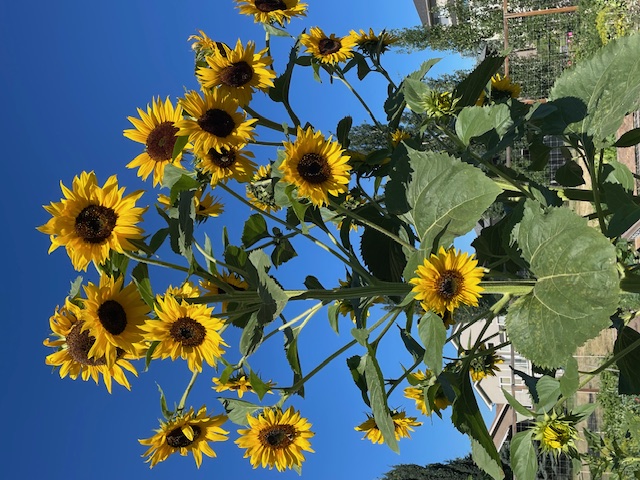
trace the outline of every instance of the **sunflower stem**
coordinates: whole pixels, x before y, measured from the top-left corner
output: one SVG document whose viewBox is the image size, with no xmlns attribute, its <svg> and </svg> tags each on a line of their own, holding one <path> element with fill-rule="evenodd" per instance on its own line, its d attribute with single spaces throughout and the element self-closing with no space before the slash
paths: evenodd
<svg viewBox="0 0 640 480">
<path fill-rule="evenodd" d="M 280 132 L 285 134 L 285 130 L 282 125 L 270 120 L 263 116 L 258 113 L 247 105 L 242 108 L 254 118 L 258 120 L 258 124 L 263 126 Z"/>
<path fill-rule="evenodd" d="M 335 78 L 341 81 L 354 95 L 362 105 L 374 123 L 378 128 L 382 127 L 380 123 L 377 119 L 364 100 L 358 93 L 345 77 L 343 72 L 337 68 L 333 71 L 337 74 L 332 76 L 332 78 Z"/>
<path fill-rule="evenodd" d="M 199 374 L 199 372 L 198 371 L 194 371 L 192 375 L 191 379 L 184 392 L 182 396 L 179 404 L 177 408 L 179 412 L 180 411 L 183 411 L 189 394 Z"/>
<path fill-rule="evenodd" d="M 491 294 L 516 295 L 514 296 L 526 295 L 532 291 L 536 283 L 535 281 L 516 281 L 512 282 L 492 281 L 485 281 L 478 284 L 484 289 L 483 294 Z"/>
<path fill-rule="evenodd" d="M 130 251 L 124 250 L 123 253 L 125 256 L 133 260 L 146 264 L 160 266 L 188 273 L 190 272 L 190 268 L 167 262 L 160 260 L 156 260 L 149 258 L 139 256 Z"/>
</svg>

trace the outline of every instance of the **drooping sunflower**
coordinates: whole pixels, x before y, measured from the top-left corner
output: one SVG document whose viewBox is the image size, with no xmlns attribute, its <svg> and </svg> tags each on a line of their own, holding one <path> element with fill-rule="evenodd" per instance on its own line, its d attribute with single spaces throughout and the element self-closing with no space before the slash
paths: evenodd
<svg viewBox="0 0 640 480">
<path fill-rule="evenodd" d="M 139 343 L 142 339 L 142 332 L 141 328 L 147 318 L 149 307 L 142 299 L 135 285 L 131 283 L 123 287 L 124 278 L 122 276 L 115 280 L 107 275 L 102 275 L 98 286 L 90 282 L 84 287 L 86 298 L 82 300 L 83 305 L 82 309 L 72 305 L 73 313 L 84 322 L 80 331 L 88 331 L 90 336 L 95 337 L 95 341 L 88 352 L 88 357 L 99 359 L 104 358 L 108 367 L 112 366 L 121 354 L 120 350 L 130 355 L 139 356 Z"/>
<path fill-rule="evenodd" d="M 190 451 L 193 455 L 198 469 L 202 462 L 202 454 L 212 457 L 216 457 L 214 450 L 209 446 L 209 442 L 226 441 L 228 432 L 219 427 L 228 420 L 225 415 L 209 416 L 204 405 L 196 414 L 192 408 L 188 411 L 166 422 L 161 422 L 160 427 L 152 437 L 145 439 L 138 440 L 140 444 L 150 447 L 142 456 L 148 457 L 145 462 L 149 463 L 152 469 L 156 464 L 165 460 L 171 455 L 177 452 L 182 456 L 186 456 Z"/>
<path fill-rule="evenodd" d="M 399 440 L 404 437 L 410 438 L 410 433 L 408 432 L 415 430 L 411 427 L 421 426 L 423 422 L 418 422 L 415 417 L 407 417 L 404 411 L 396 411 L 391 414 L 394 426 L 394 432 L 396 440 Z M 380 444 L 384 442 L 384 439 L 382 433 L 376 423 L 373 415 L 367 415 L 368 419 L 356 427 L 355 430 L 365 432 L 363 439 L 368 439 L 374 444 Z"/>
<path fill-rule="evenodd" d="M 187 41 L 192 42 L 191 48 L 198 53 L 202 53 L 206 55 L 211 54 L 215 52 L 219 52 L 224 55 L 225 51 L 223 47 L 227 45 L 222 42 L 215 41 L 210 38 L 203 30 L 199 30 L 199 35 L 192 35 L 188 37 Z"/>
<path fill-rule="evenodd" d="M 381 54 L 388 50 L 391 45 L 398 42 L 399 38 L 392 34 L 383 30 L 378 34 L 375 34 L 371 27 L 368 32 L 361 29 L 357 33 L 354 29 L 349 34 L 354 38 L 359 49 L 366 53 L 373 54 Z"/>
<path fill-rule="evenodd" d="M 305 131 L 298 127 L 297 132 L 297 138 L 295 142 L 284 142 L 285 152 L 285 158 L 279 168 L 284 173 L 283 180 L 297 187 L 299 195 L 310 199 L 313 204 L 320 207 L 328 203 L 328 194 L 335 196 L 347 192 L 351 168 L 348 163 L 350 156 L 344 155 L 344 151 L 338 142 L 332 141 L 331 136 L 326 140 L 320 131 L 316 132 L 309 126 Z"/>
<path fill-rule="evenodd" d="M 556 457 L 563 453 L 575 456 L 577 453 L 575 442 L 578 438 L 578 433 L 575 427 L 575 422 L 569 419 L 563 418 L 553 411 L 551 415 L 545 414 L 543 419 L 536 421 L 533 430 L 533 439 L 539 441 L 541 449 L 544 453 L 549 453 Z"/>
<path fill-rule="evenodd" d="M 247 120 L 244 112 L 238 110 L 238 102 L 231 97 L 222 95 L 217 89 L 203 93 L 203 98 L 198 92 L 192 91 L 187 93 L 184 98 L 180 99 L 179 103 L 192 118 L 183 119 L 175 124 L 179 129 L 178 135 L 188 135 L 190 140 L 193 144 L 194 150 L 198 152 L 208 152 L 212 149 L 222 153 L 224 149 L 241 148 L 255 138 L 253 125 L 257 122 L 256 118 Z"/>
<path fill-rule="evenodd" d="M 272 63 L 272 58 L 267 55 L 267 48 L 255 53 L 255 43 L 250 40 L 244 48 L 239 39 L 233 51 L 225 45 L 221 46 L 224 52 L 216 51 L 204 58 L 209 67 L 199 67 L 196 72 L 196 76 L 203 87 L 211 89 L 217 87 L 221 94 L 231 96 L 237 100 L 240 106 L 248 105 L 255 90 L 266 91 L 269 87 L 273 87 L 273 80 L 276 75 L 272 69 L 268 68 Z"/>
<path fill-rule="evenodd" d="M 255 23 L 259 23 L 270 24 L 277 23 L 282 26 L 286 23 L 290 22 L 292 17 L 302 16 L 306 16 L 306 12 L 307 4 L 298 2 L 300 0 L 235 0 L 240 13 L 246 15 L 253 15 Z"/>
<path fill-rule="evenodd" d="M 244 458 L 250 457 L 250 462 L 254 469 L 260 465 L 270 469 L 274 467 L 279 471 L 283 471 L 288 468 L 299 467 L 305 459 L 302 451 L 314 453 L 310 446 L 309 438 L 314 437 L 314 433 L 310 431 L 311 424 L 290 406 L 284 413 L 281 409 L 266 407 L 257 418 L 248 414 L 247 418 L 249 429 L 239 429 L 238 433 L 242 436 L 235 442 L 240 448 L 245 448 Z"/>
<path fill-rule="evenodd" d="M 116 175 L 109 177 L 103 187 L 99 187 L 94 172 L 84 172 L 79 176 L 74 177 L 72 189 L 68 189 L 61 182 L 61 188 L 65 197 L 59 202 L 53 202 L 43 208 L 53 216 L 48 222 L 36 228 L 41 232 L 50 235 L 51 244 L 49 253 L 61 246 L 65 247 L 75 269 L 85 271 L 91 260 L 100 265 L 108 259 L 111 249 L 121 253 L 125 250 L 136 250 L 129 240 L 141 239 L 144 231 L 136 225 L 142 221 L 142 215 L 147 208 L 135 207 L 135 203 L 142 195 L 144 191 L 138 191 L 123 197 L 124 187 L 119 189 Z"/>
<path fill-rule="evenodd" d="M 241 291 L 248 291 L 249 285 L 241 276 L 234 272 L 223 272 L 219 277 L 220 280 L 228 285 L 232 290 Z M 225 289 L 220 287 L 216 283 L 204 280 L 201 280 L 199 285 L 213 295 L 222 295 L 226 293 Z M 221 311 L 226 312 L 227 310 L 228 302 L 222 302 L 222 306 Z"/>
<path fill-rule="evenodd" d="M 127 117 L 136 129 L 128 129 L 123 132 L 125 137 L 145 145 L 145 151 L 137 156 L 134 160 L 127 164 L 127 168 L 138 168 L 137 175 L 145 181 L 153 171 L 153 187 L 161 183 L 166 165 L 170 163 L 177 167 L 181 168 L 182 152 L 177 155 L 174 161 L 172 161 L 174 147 L 178 137 L 176 135 L 179 130 L 174 124 L 182 119 L 184 113 L 179 105 L 174 108 L 168 96 L 164 103 L 160 98 L 152 100 L 152 104 L 147 106 L 146 114 L 142 109 L 138 108 L 139 119 L 131 116 Z"/>
<path fill-rule="evenodd" d="M 160 341 L 153 353 L 152 358 L 170 358 L 174 361 L 179 357 L 187 360 L 188 368 L 193 372 L 201 372 L 203 361 L 215 368 L 218 359 L 222 357 L 224 351 L 222 347 L 227 345 L 220 336 L 219 331 L 223 325 L 223 320 L 211 316 L 213 308 L 203 304 L 192 304 L 183 299 L 179 302 L 170 294 L 163 297 L 157 295 L 155 310 L 158 320 L 149 320 L 142 326 L 146 342 Z"/>
<path fill-rule="evenodd" d="M 274 187 L 271 175 L 271 164 L 264 166 L 262 164 L 254 175 L 250 183 L 246 185 L 246 194 L 250 203 L 259 209 L 268 213 L 279 210 L 281 208 L 275 203 Z"/>
<path fill-rule="evenodd" d="M 235 147 L 222 147 L 219 151 L 213 148 L 209 149 L 206 153 L 203 151 L 196 151 L 196 167 L 211 175 L 210 185 L 214 186 L 219 182 L 226 183 L 229 178 L 232 178 L 239 182 L 246 182 L 250 181 L 256 169 L 256 164 L 248 158 L 255 155 L 251 152 Z"/>
<path fill-rule="evenodd" d="M 420 265 L 416 271 L 417 276 L 408 281 L 414 285 L 412 292 L 416 293 L 415 298 L 420 301 L 423 308 L 427 311 L 432 310 L 441 315 L 447 312 L 452 312 L 461 304 L 477 306 L 480 294 L 484 289 L 479 285 L 483 275 L 483 269 L 477 266 L 475 256 L 452 249 L 446 250 L 441 246 L 437 254 L 433 254 Z"/>
<path fill-rule="evenodd" d="M 90 358 L 87 354 L 95 342 L 95 337 L 91 336 L 88 331 L 82 331 L 83 322 L 76 317 L 72 311 L 68 298 L 64 306 L 56 310 L 54 315 L 50 317 L 50 326 L 54 339 L 44 339 L 44 345 L 58 350 L 45 358 L 45 364 L 59 368 L 59 374 L 62 379 L 68 376 L 74 380 L 80 376 L 84 382 L 91 378 L 98 384 L 101 375 L 108 393 L 112 393 L 112 379 L 129 390 L 131 386 L 125 374 L 125 370 L 137 376 L 137 371 L 129 361 L 125 359 L 123 350 L 118 351 L 115 363 L 109 368 L 104 357 Z"/>
<path fill-rule="evenodd" d="M 415 401 L 416 407 L 422 414 L 429 415 L 434 411 L 438 412 L 447 408 L 451 403 L 441 386 L 437 381 L 432 372 L 428 369 L 423 372 L 419 370 L 408 375 L 408 379 L 412 386 L 408 387 L 404 389 L 404 396 Z M 435 384 L 435 394 L 433 398 L 433 404 L 427 408 L 424 392 L 425 387 L 429 387 Z"/>
<path fill-rule="evenodd" d="M 306 47 L 306 52 L 311 54 L 322 63 L 333 64 L 346 61 L 353 56 L 353 50 L 356 45 L 356 37 L 350 34 L 343 37 L 338 37 L 334 34 L 327 35 L 318 27 L 312 27 L 309 34 L 304 33 L 300 37 L 300 44 Z"/>
<path fill-rule="evenodd" d="M 470 367 L 470 374 L 473 381 L 477 382 L 488 376 L 496 376 L 496 372 L 500 370 L 497 365 L 504 362 L 503 358 L 499 356 L 493 351 L 489 352 L 485 344 L 481 344 L 476 352 L 476 357 L 471 360 Z M 464 354 L 467 354 L 471 352 L 465 351 Z"/>
<path fill-rule="evenodd" d="M 224 206 L 218 197 L 214 197 L 209 193 L 204 194 L 204 190 L 200 189 L 194 193 L 193 199 L 195 206 L 196 221 L 202 221 L 209 217 L 216 217 L 224 212 Z M 166 210 L 172 206 L 170 197 L 163 194 L 159 194 L 157 199 L 162 208 Z"/>
<path fill-rule="evenodd" d="M 518 98 L 521 92 L 521 88 L 520 84 L 514 82 L 507 76 L 503 76 L 500 74 L 496 74 L 491 78 L 490 99 L 496 102 L 504 101 L 513 98 Z M 483 105 L 487 103 L 487 93 L 483 90 L 478 100 L 477 99 L 476 105 Z"/>
<path fill-rule="evenodd" d="M 249 392 L 255 392 L 250 382 L 247 377 L 246 373 L 241 372 L 228 378 L 226 382 L 222 383 L 218 377 L 214 377 L 212 380 L 215 385 L 214 389 L 217 392 L 221 392 L 229 390 L 236 392 L 239 398 L 243 397 L 244 393 Z M 270 381 L 266 382 L 266 384 L 269 388 L 266 393 L 273 393 L 270 387 L 276 385 Z"/>
</svg>

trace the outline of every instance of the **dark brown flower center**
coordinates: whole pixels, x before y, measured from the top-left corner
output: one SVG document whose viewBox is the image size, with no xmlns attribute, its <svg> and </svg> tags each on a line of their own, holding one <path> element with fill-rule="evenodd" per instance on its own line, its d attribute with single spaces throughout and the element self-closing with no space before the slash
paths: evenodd
<svg viewBox="0 0 640 480">
<path fill-rule="evenodd" d="M 436 287 L 438 294 L 446 300 L 450 300 L 460 293 L 462 289 L 464 281 L 463 277 L 459 272 L 451 270 L 446 270 L 436 282 Z"/>
<path fill-rule="evenodd" d="M 180 130 L 174 126 L 173 122 L 166 121 L 159 124 L 148 134 L 146 144 L 147 152 L 151 159 L 157 162 L 167 161 L 172 159 L 174 146 L 177 139 L 176 133 Z"/>
<path fill-rule="evenodd" d="M 204 326 L 195 320 L 189 317 L 181 317 L 173 323 L 170 329 L 170 334 L 173 339 L 186 347 L 195 347 L 202 344 L 206 335 L 206 330 Z"/>
<path fill-rule="evenodd" d="M 241 87 L 250 81 L 253 77 L 254 70 L 246 61 L 240 61 L 224 68 L 220 74 L 220 79 L 223 84 L 232 87 Z"/>
<path fill-rule="evenodd" d="M 66 341 L 68 348 L 68 352 L 74 361 L 83 365 L 94 366 L 105 365 L 106 363 L 104 356 L 99 358 L 89 358 L 88 353 L 95 342 L 95 337 L 89 335 L 89 330 L 81 331 L 82 323 L 77 323 L 71 330 L 66 337 Z"/>
<path fill-rule="evenodd" d="M 271 449 L 283 449 L 291 445 L 297 436 L 299 434 L 293 425 L 276 425 L 275 426 L 271 426 L 264 429 L 259 433 L 259 439 L 262 445 Z"/>
<path fill-rule="evenodd" d="M 214 108 L 208 110 L 199 118 L 197 122 L 201 129 L 218 137 L 226 137 L 231 134 L 235 127 L 236 126 L 232 116 L 227 112 L 221 109 Z"/>
<path fill-rule="evenodd" d="M 270 12 L 276 10 L 285 10 L 287 7 L 283 0 L 255 0 L 255 6 L 259 11 L 264 12 Z"/>
<path fill-rule="evenodd" d="M 182 448 L 187 447 L 197 440 L 201 432 L 201 428 L 196 425 L 191 425 L 193 432 L 193 439 L 191 440 L 183 433 L 181 428 L 179 426 L 166 435 L 166 441 L 169 446 L 173 448 Z"/>
<path fill-rule="evenodd" d="M 297 166 L 297 170 L 300 176 L 307 182 L 313 184 L 321 184 L 330 178 L 331 174 L 330 166 L 324 156 L 316 153 L 307 153 L 302 156 Z"/>
<path fill-rule="evenodd" d="M 114 300 L 108 300 L 103 302 L 98 309 L 98 317 L 103 327 L 112 335 L 118 335 L 124 331 L 127 325 L 127 318 L 125 310 L 120 303 Z"/>
<path fill-rule="evenodd" d="M 115 228 L 118 216 L 113 209 L 99 205 L 89 205 L 83 209 L 76 218 L 74 227 L 76 234 L 86 242 L 92 244 L 98 244 L 102 243 L 108 239 Z"/>
<path fill-rule="evenodd" d="M 219 152 L 213 148 L 209 150 L 207 155 L 207 159 L 220 168 L 230 168 L 236 161 L 236 151 L 232 149 L 221 148 L 222 152 Z"/>
<path fill-rule="evenodd" d="M 340 40 L 335 38 L 328 38 L 326 37 L 319 40 L 318 44 L 318 48 L 321 55 L 329 55 L 338 52 L 342 46 Z"/>
</svg>

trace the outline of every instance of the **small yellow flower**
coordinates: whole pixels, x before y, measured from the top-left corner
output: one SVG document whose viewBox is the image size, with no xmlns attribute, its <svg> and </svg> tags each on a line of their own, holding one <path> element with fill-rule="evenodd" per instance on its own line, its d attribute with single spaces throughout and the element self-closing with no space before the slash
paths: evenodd
<svg viewBox="0 0 640 480">
<path fill-rule="evenodd" d="M 504 362 L 503 358 L 496 355 L 495 352 L 487 352 L 487 347 L 483 343 L 476 352 L 476 355 L 480 355 L 471 360 L 470 367 L 470 374 L 473 381 L 477 382 L 488 376 L 495 376 L 497 371 L 499 371 L 499 367 L 497 365 Z M 466 351 L 463 353 L 467 354 L 470 353 Z"/>
<path fill-rule="evenodd" d="M 521 88 L 520 84 L 511 81 L 511 79 L 507 76 L 503 76 L 499 74 L 495 74 L 491 79 L 490 96 L 490 100 L 497 102 L 504 101 L 513 98 L 518 98 L 521 92 Z M 483 91 L 475 105 L 481 106 L 488 103 L 487 95 L 485 91 Z"/>
<path fill-rule="evenodd" d="M 407 417 L 404 411 L 394 411 L 391 416 L 393 421 L 395 438 L 398 440 L 405 437 L 410 438 L 410 432 L 415 430 L 411 427 L 416 427 L 422 425 L 422 422 L 418 422 L 415 417 Z M 355 430 L 365 432 L 363 439 L 368 439 L 374 444 L 381 444 L 384 440 L 382 433 L 376 423 L 373 415 L 366 415 L 369 418 L 355 428 Z"/>
<path fill-rule="evenodd" d="M 396 147 L 403 141 L 412 137 L 406 132 L 400 129 L 396 129 L 391 135 L 391 142 L 394 147 Z"/>
<path fill-rule="evenodd" d="M 209 217 L 216 217 L 223 213 L 224 207 L 219 198 L 213 196 L 209 193 L 204 194 L 202 189 L 198 189 L 195 193 L 193 198 L 195 206 L 196 212 L 195 211 L 197 221 L 202 221 Z M 170 200 L 169 196 L 162 194 L 158 194 L 158 202 L 161 206 L 165 210 L 172 206 Z"/>
<path fill-rule="evenodd" d="M 408 379 L 411 386 L 404 389 L 404 396 L 415 401 L 417 409 L 424 415 L 430 415 L 433 411 L 438 412 L 447 408 L 451 403 L 441 386 L 431 371 L 427 369 L 423 372 L 419 370 L 408 375 Z M 436 388 L 436 393 L 433 399 L 433 404 L 427 405 L 424 394 L 425 387 L 429 387 Z"/>
<path fill-rule="evenodd" d="M 572 456 L 577 454 L 575 442 L 578 438 L 578 433 L 573 421 L 564 418 L 557 415 L 555 411 L 551 415 L 545 414 L 543 419 L 536 422 L 533 428 L 533 439 L 539 441 L 541 449 L 544 453 L 549 453 L 556 457 L 564 452 Z"/>
<path fill-rule="evenodd" d="M 214 377 L 212 380 L 216 386 L 214 388 L 216 392 L 220 392 L 228 390 L 236 392 L 239 398 L 243 397 L 244 393 L 249 392 L 255 392 L 245 373 L 241 372 L 239 374 L 232 376 L 223 384 L 218 377 Z M 269 388 L 268 393 L 273 393 L 270 387 L 276 385 L 269 381 L 265 383 Z"/>
</svg>

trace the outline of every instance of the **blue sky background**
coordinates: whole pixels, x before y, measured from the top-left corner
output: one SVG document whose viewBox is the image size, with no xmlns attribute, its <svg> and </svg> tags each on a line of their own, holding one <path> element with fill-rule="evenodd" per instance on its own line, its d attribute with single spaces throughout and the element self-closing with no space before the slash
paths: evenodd
<svg viewBox="0 0 640 480">
<path fill-rule="evenodd" d="M 125 166 L 143 147 L 122 137 L 122 130 L 131 127 L 126 118 L 158 96 L 175 98 L 198 86 L 193 74 L 193 57 L 187 37 L 201 29 L 214 38 L 233 45 L 237 39 L 263 41 L 263 29 L 237 13 L 231 0 L 134 1 L 84 2 L 65 0 L 58 2 L 0 2 L 0 87 L 3 93 L 4 202 L 0 202 L 5 229 L 1 240 L 6 277 L 3 297 L 5 346 L 2 350 L 0 404 L 3 413 L 2 478 L 94 479 L 145 478 L 297 478 L 295 473 L 253 469 L 235 444 L 237 426 L 227 423 L 230 441 L 211 444 L 219 458 L 206 459 L 198 472 L 192 457 L 174 457 L 150 470 L 140 456 L 145 450 L 136 439 L 150 437 L 160 415 L 156 382 L 162 386 L 170 403 L 178 401 L 191 375 L 184 362 L 153 362 L 150 371 L 132 379 L 132 392 L 116 384 L 110 396 L 102 384 L 63 379 L 44 364 L 44 357 L 53 351 L 41 343 L 49 335 L 48 320 L 57 305 L 61 305 L 76 275 L 63 248 L 48 256 L 49 238 L 34 229 L 50 218 L 41 206 L 61 199 L 60 180 L 68 187 L 79 172 L 94 170 L 101 185 L 114 172 L 128 192 L 151 187 Z M 425 424 L 400 443 L 401 455 L 362 439 L 353 427 L 365 419 L 366 409 L 345 365 L 345 356 L 362 353 L 354 348 L 306 385 L 306 400 L 296 398 L 294 404 L 313 424 L 315 454 L 308 454 L 303 469 L 304 479 L 377 479 L 397 463 L 423 464 L 456 458 L 469 452 L 468 439 L 455 431 L 448 419 L 420 418 Z M 351 29 L 399 28 L 420 23 L 412 1 L 325 0 L 311 3 L 307 18 L 295 19 L 289 29 L 294 35 L 314 25 L 343 36 Z M 341 84 L 314 83 L 310 68 L 295 72 L 292 102 L 303 123 L 308 120 L 324 132 L 332 132 L 340 118 L 351 114 L 358 125 L 367 115 Z M 278 278 L 288 288 L 300 288 L 306 275 L 315 275 L 327 286 L 335 286 L 345 271 L 313 247 L 304 247 L 301 257 L 292 261 Z M 303 371 L 307 372 L 350 339 L 348 335 L 335 336 L 321 311 L 299 337 Z M 387 55 L 385 66 L 396 81 L 433 56 L 445 57 L 431 72 L 436 76 L 471 64 L 456 55 L 425 53 Z M 251 366 L 282 384 L 290 382 L 280 336 L 263 346 Z M 205 231 L 217 243 L 224 224 L 229 228 L 232 242 L 237 244 L 247 209 L 227 202 L 225 215 L 206 223 Z M 189 404 L 197 408 L 206 403 L 212 412 L 223 413 L 210 384 L 215 372 L 206 368 L 191 394 Z M 387 376 L 396 376 L 411 361 L 398 339 L 390 333 L 382 360 Z M 370 76 L 358 88 L 381 119 L 386 90 L 385 83 Z M 273 38 L 276 71 L 282 71 L 292 39 Z M 159 291 L 181 279 L 151 268 L 152 281 Z M 391 399 L 391 406 L 404 407 L 410 415 L 420 416 L 398 388 Z M 261 99 L 255 105 L 276 120 L 285 120 L 284 111 Z M 151 234 L 161 225 L 152 207 L 145 217 L 144 229 Z M 257 163 L 264 164 L 275 156 L 274 150 L 255 150 Z M 158 190 L 146 192 L 139 204 L 153 206 Z M 228 344 L 237 345 L 238 331 L 227 330 Z M 90 269 L 83 282 L 99 280 Z"/>
</svg>

